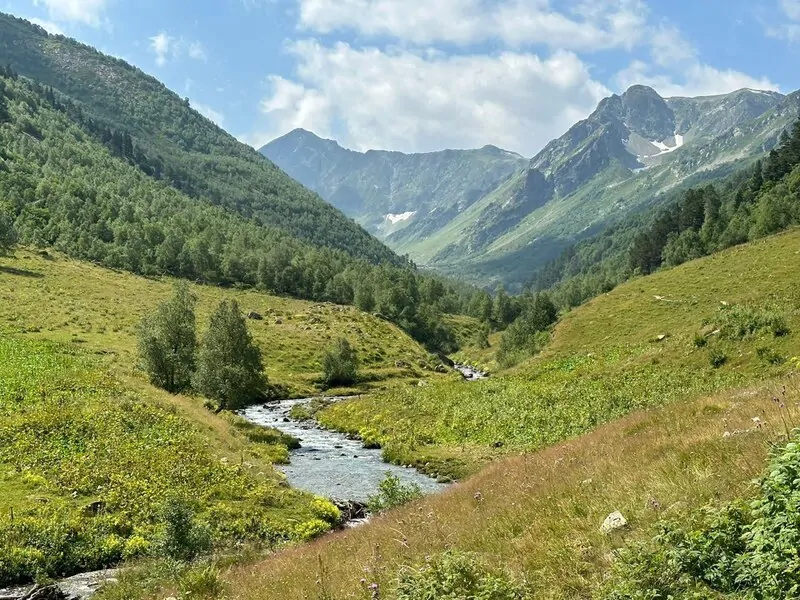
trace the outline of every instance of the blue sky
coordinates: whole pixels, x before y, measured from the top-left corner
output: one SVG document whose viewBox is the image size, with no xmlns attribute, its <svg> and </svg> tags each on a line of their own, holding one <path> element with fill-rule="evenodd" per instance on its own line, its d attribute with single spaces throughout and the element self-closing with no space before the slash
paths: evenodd
<svg viewBox="0 0 800 600">
<path fill-rule="evenodd" d="M 24 17 L 131 62 L 161 80 L 232 134 L 256 147 L 299 126 L 356 149 L 381 148 L 411 152 L 492 144 L 530 156 L 591 111 L 601 98 L 637 82 L 654 86 L 664 96 L 716 94 L 747 87 L 791 92 L 800 87 L 800 0 L 195 0 L 0 0 L 2 10 Z"/>
</svg>

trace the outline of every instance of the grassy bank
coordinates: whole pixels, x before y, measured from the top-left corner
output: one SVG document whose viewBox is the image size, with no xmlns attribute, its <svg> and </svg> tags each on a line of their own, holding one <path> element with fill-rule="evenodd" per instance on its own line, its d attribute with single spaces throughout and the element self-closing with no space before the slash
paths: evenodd
<svg viewBox="0 0 800 600">
<path fill-rule="evenodd" d="M 405 464 L 417 464 L 433 472 L 462 476 L 478 469 L 488 457 L 540 448 L 583 433 L 635 410 L 690 399 L 719 390 L 732 389 L 785 374 L 790 368 L 787 359 L 800 353 L 800 231 L 796 230 L 630 282 L 566 315 L 556 328 L 550 346 L 541 355 L 500 376 L 483 382 L 457 385 L 443 381 L 421 388 L 402 388 L 337 404 L 320 413 L 322 423 L 380 442 L 388 459 Z"/>
<path fill-rule="evenodd" d="M 219 548 L 247 541 L 273 546 L 287 541 L 304 539 L 330 527 L 318 500 L 286 487 L 271 463 L 286 458 L 287 450 L 281 435 L 265 435 L 255 444 L 228 422 L 209 415 L 205 423 L 189 420 L 169 399 L 158 394 L 144 394 L 128 389 L 104 371 L 97 355 L 57 343 L 25 341 L 0 335 L 0 493 L 0 584 L 101 568 L 140 555 L 158 553 L 170 517 L 165 512 L 170 504 L 178 504 L 194 515 L 196 526 L 206 533 L 210 544 Z"/>
<path fill-rule="evenodd" d="M 356 530 L 332 534 L 310 544 L 276 554 L 264 562 L 235 568 L 224 574 L 230 598 L 245 600 L 277 598 L 284 600 L 370 598 L 369 584 L 376 583 L 382 598 L 392 599 L 401 573 L 420 568 L 426 560 L 450 549 L 473 552 L 497 571 L 509 570 L 517 580 L 525 582 L 531 598 L 588 598 L 599 584 L 612 563 L 612 552 L 630 540 L 651 535 L 652 527 L 662 519 L 677 519 L 695 507 L 750 494 L 750 480 L 763 470 L 770 440 L 778 439 L 784 430 L 771 397 L 782 390 L 783 380 L 644 411 L 639 411 L 578 438 L 543 449 L 496 461 L 474 476 L 439 495 L 421 500 L 381 517 Z M 619 509 L 630 522 L 630 529 L 611 536 L 599 532 L 605 517 Z M 799 395 L 796 383 L 788 382 L 787 402 L 797 414 Z M 758 429 L 751 419 L 756 416 L 771 424 Z"/>
<path fill-rule="evenodd" d="M 45 256 L 21 249 L 12 257 L 0 258 L 0 331 L 24 335 L 29 338 L 75 343 L 106 354 L 129 374 L 137 363 L 135 330 L 142 317 L 172 293 L 172 280 L 145 278 L 76 261 L 54 254 Z M 325 348 L 339 336 L 346 336 L 358 351 L 364 381 L 357 390 L 366 390 L 403 380 L 412 382 L 417 378 L 434 376 L 432 369 L 437 364 L 423 348 L 390 323 L 350 307 L 316 303 L 272 296 L 252 290 L 242 290 L 194 285 L 191 290 L 198 296 L 198 327 L 202 330 L 215 306 L 223 299 L 236 299 L 243 310 L 257 312 L 264 319 L 249 321 L 249 327 L 263 355 L 266 372 L 271 382 L 287 386 L 291 395 L 308 395 L 320 392 L 316 384 L 321 378 L 321 358 Z"/>
</svg>

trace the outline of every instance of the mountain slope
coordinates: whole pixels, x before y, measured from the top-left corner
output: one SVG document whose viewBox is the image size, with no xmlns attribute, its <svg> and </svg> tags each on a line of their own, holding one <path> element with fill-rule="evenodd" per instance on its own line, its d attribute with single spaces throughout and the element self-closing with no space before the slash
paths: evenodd
<svg viewBox="0 0 800 600">
<path fill-rule="evenodd" d="M 514 288 L 523 284 L 567 246 L 597 232 L 631 214 L 665 202 L 671 191 L 724 176 L 773 148 L 780 133 L 796 118 L 800 105 L 800 95 L 744 89 L 729 94 L 695 98 L 662 98 L 651 88 L 639 85 L 601 101 L 594 113 L 548 145 L 526 165 L 521 158 L 490 147 L 472 151 L 451 151 L 411 156 L 385 152 L 354 153 L 307 132 L 295 131 L 261 149 L 289 173 L 384 237 L 389 246 L 425 266 L 485 284 L 502 282 Z M 494 185 L 482 196 L 476 192 L 493 181 Z"/>
<path fill-rule="evenodd" d="M 400 262 L 394 254 L 342 214 L 284 174 L 277 167 L 190 108 L 189 104 L 156 80 L 121 60 L 106 56 L 91 48 L 61 36 L 48 35 L 44 29 L 0 12 L 0 64 L 11 66 L 17 72 L 58 90 L 78 103 L 82 117 L 90 119 L 93 126 L 105 128 L 131 139 L 134 149 L 131 158 L 141 169 L 195 198 L 201 198 L 315 245 L 339 249 L 374 262 Z"/>
<path fill-rule="evenodd" d="M 478 280 L 498 280 L 515 283 L 527 281 L 545 261 L 552 259 L 566 244 L 596 232 L 630 213 L 664 201 L 665 192 L 727 174 L 743 161 L 750 161 L 773 148 L 780 133 L 798 116 L 800 96 L 742 90 L 729 95 L 707 98 L 662 100 L 652 89 L 636 85 L 624 94 L 604 100 L 589 118 L 573 126 L 564 136 L 552 142 L 532 160 L 527 171 L 515 175 L 431 237 L 411 244 L 397 244 L 396 250 L 409 254 L 423 264 L 449 272 L 472 271 Z"/>
<path fill-rule="evenodd" d="M 294 178 L 319 194 L 380 238 L 393 234 L 396 239 L 417 235 L 438 227 L 469 206 L 527 163 L 522 156 L 490 146 L 474 150 L 451 150 L 422 154 L 410 154 L 372 150 L 362 153 L 343 148 L 333 141 L 322 139 L 310 132 L 298 129 L 262 147 L 260 151 Z"/>
<path fill-rule="evenodd" d="M 255 599 L 266 593 L 286 599 L 313 597 L 321 569 L 329 565 L 327 588 L 331 597 L 344 598 L 362 588 L 359 581 L 378 544 L 385 549 L 380 567 L 367 575 L 391 598 L 399 575 L 449 549 L 477 552 L 499 571 L 512 569 L 529 583 L 534 598 L 589 598 L 602 581 L 622 537 L 634 536 L 664 518 L 680 519 L 687 508 L 745 493 L 768 451 L 765 442 L 784 432 L 774 395 L 795 408 L 799 391 L 786 376 L 794 367 L 769 357 L 796 357 L 800 347 L 797 295 L 798 262 L 785 259 L 800 251 L 800 231 L 794 230 L 627 283 L 570 313 L 555 329 L 551 348 L 510 376 L 498 374 L 482 382 L 448 387 L 435 385 L 340 403 L 325 412 L 325 421 L 353 430 L 361 428 L 380 433 L 386 453 L 403 462 L 428 463 L 439 472 L 469 458 L 522 454 L 502 458 L 453 489 L 393 512 L 360 528 L 234 571 L 230 582 L 240 598 Z M 717 323 L 738 306 L 782 312 L 793 332 L 779 338 L 766 328 L 743 338 L 712 335 L 702 349 L 693 341 L 706 322 Z M 605 535 L 599 528 L 608 514 L 620 509 L 632 527 L 615 535 Z M 713 369 L 709 359 L 714 351 L 727 353 L 728 363 Z M 753 416 L 774 425 L 754 427 Z"/>
</svg>

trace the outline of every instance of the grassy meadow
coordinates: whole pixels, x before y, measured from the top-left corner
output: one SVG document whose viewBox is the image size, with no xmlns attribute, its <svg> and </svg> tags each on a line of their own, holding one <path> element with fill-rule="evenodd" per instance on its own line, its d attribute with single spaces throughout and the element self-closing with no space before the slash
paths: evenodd
<svg viewBox="0 0 800 600">
<path fill-rule="evenodd" d="M 77 261 L 55 254 L 45 255 L 21 249 L 12 257 L 0 258 L 0 332 L 23 335 L 30 339 L 44 339 L 78 344 L 93 351 L 97 351 L 127 374 L 134 372 L 137 364 L 136 347 L 136 328 L 142 317 L 172 293 L 172 280 L 146 278 Z M 424 349 L 393 325 L 351 307 L 317 303 L 273 296 L 253 290 L 194 285 L 190 287 L 197 297 L 198 330 L 201 334 L 213 309 L 222 299 L 236 299 L 244 312 L 256 311 L 264 320 L 249 320 L 249 328 L 262 353 L 266 373 L 271 383 L 285 385 L 293 396 L 318 394 L 322 370 L 320 361 L 325 348 L 338 337 L 346 337 L 357 350 L 364 382 L 357 389 L 340 391 L 363 391 L 405 379 L 411 382 L 420 377 L 431 377 L 436 364 Z"/>
<path fill-rule="evenodd" d="M 318 416 L 324 424 L 380 442 L 388 459 L 405 464 L 414 464 L 432 472 L 460 477 L 476 471 L 492 456 L 533 450 L 573 437 L 639 409 L 663 405 L 778 377 L 791 370 L 789 359 L 800 352 L 800 229 L 641 278 L 635 279 L 565 315 L 555 329 L 549 347 L 538 356 L 496 377 L 476 383 L 435 382 L 423 388 L 400 388 L 332 405 Z M 481 364 L 492 360 L 485 354 Z"/>
<path fill-rule="evenodd" d="M 286 462 L 293 441 L 274 430 L 254 427 L 231 413 L 214 414 L 205 408 L 203 398 L 169 394 L 152 386 L 137 365 L 136 326 L 144 315 L 172 293 L 172 280 L 148 279 L 49 254 L 19 249 L 11 256 L 0 258 L 0 562 L 0 585 L 100 568 L 144 556 L 159 555 L 171 518 L 180 523 L 183 510 L 201 537 L 220 553 L 247 546 L 270 548 L 315 537 L 330 528 L 339 516 L 332 504 L 288 487 L 272 464 Z M 269 379 L 295 395 L 319 393 L 320 358 L 328 342 L 342 335 L 350 339 L 360 354 L 363 380 L 353 391 L 368 390 L 378 386 L 415 384 L 418 377 L 435 378 L 435 361 L 415 342 L 387 322 L 350 308 L 280 298 L 249 290 L 224 289 L 194 285 L 191 290 L 198 296 L 198 325 L 201 333 L 213 308 L 222 299 L 236 299 L 244 311 L 257 311 L 264 318 L 247 323 L 263 355 Z M 178 502 L 177 517 L 166 514 Z"/>
</svg>

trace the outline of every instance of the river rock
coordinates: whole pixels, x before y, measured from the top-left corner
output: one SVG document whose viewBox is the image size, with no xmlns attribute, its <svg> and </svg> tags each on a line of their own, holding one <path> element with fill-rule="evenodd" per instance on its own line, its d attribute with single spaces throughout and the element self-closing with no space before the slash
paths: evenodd
<svg viewBox="0 0 800 600">
<path fill-rule="evenodd" d="M 628 528 L 628 523 L 624 516 L 618 511 L 614 511 L 606 518 L 601 527 L 601 532 L 608 535 L 610 533 Z"/>
<path fill-rule="evenodd" d="M 259 321 L 263 320 L 263 316 L 255 311 L 251 311 L 247 313 L 247 318 L 253 320 L 257 320 Z"/>
</svg>

